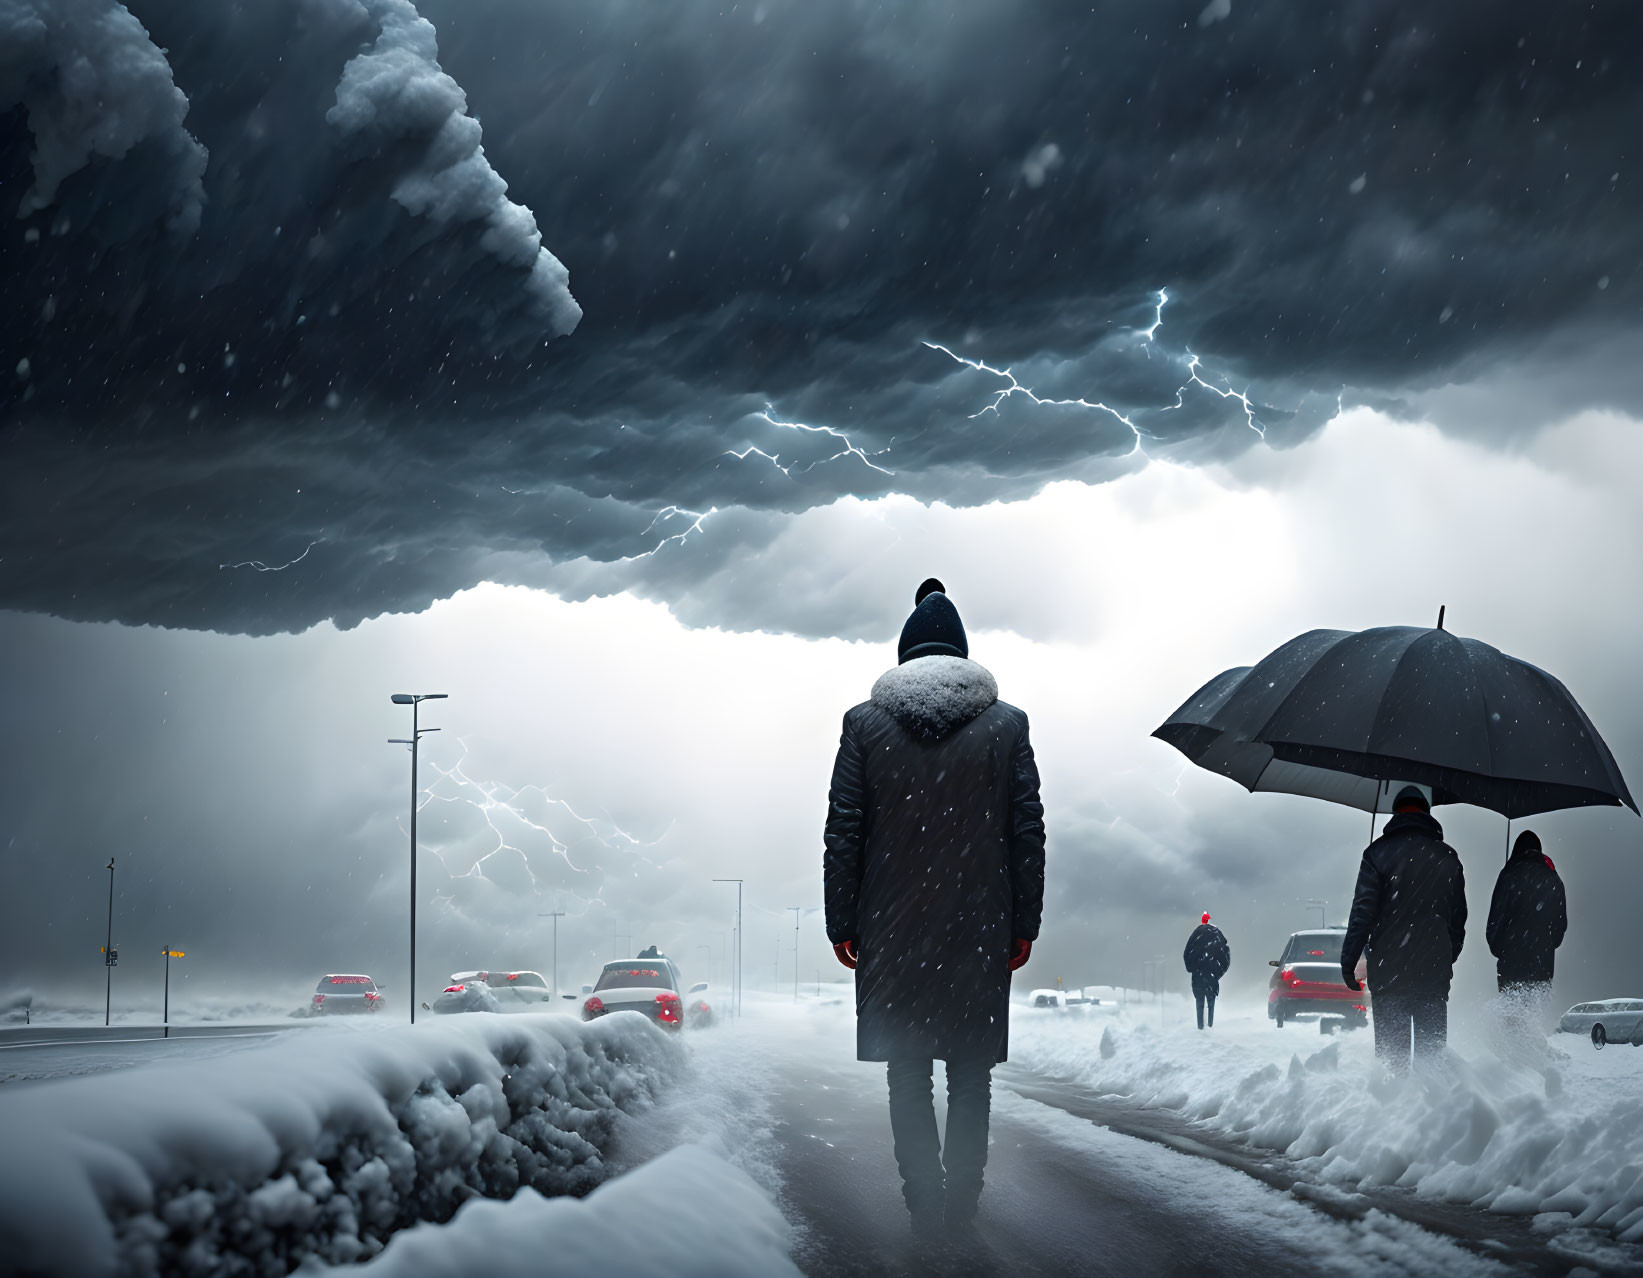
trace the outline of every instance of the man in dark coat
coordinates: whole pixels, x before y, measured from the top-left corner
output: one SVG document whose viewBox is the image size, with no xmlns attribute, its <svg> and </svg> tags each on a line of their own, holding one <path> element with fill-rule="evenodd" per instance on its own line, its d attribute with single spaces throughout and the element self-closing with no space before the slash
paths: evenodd
<svg viewBox="0 0 1643 1278">
<path fill-rule="evenodd" d="M 1208 1026 L 1213 1027 L 1215 1001 L 1218 996 L 1220 979 L 1230 967 L 1230 949 L 1224 934 L 1211 923 L 1211 916 L 1206 912 L 1190 936 L 1183 953 L 1184 964 L 1191 978 L 1191 985 L 1196 1005 L 1198 1030 L 1206 1027 L 1206 1003 Z"/>
<path fill-rule="evenodd" d="M 1491 952 L 1496 957 L 1499 988 L 1503 994 L 1527 986 L 1549 985 L 1554 975 L 1555 954 L 1567 930 L 1566 896 L 1563 884 L 1551 860 L 1544 855 L 1539 837 L 1527 829 L 1517 837 L 1511 855 L 1496 881 L 1485 935 Z"/>
<path fill-rule="evenodd" d="M 870 699 L 847 712 L 832 778 L 825 835 L 824 879 L 827 931 L 841 962 L 856 970 L 859 1060 L 887 1062 L 894 1149 L 908 1207 L 920 1234 L 967 1225 L 977 1211 L 987 1150 L 991 1067 L 1006 1059 L 1011 972 L 1026 962 L 1039 931 L 1044 881 L 1044 832 L 1037 771 L 1024 712 L 999 700 L 993 675 L 969 659 L 964 628 L 940 581 L 922 584 L 898 644 L 900 663 L 876 681 Z M 933 1062 L 946 1061 L 948 1104 L 945 1149 L 939 1144 L 933 1105 Z"/>
<path fill-rule="evenodd" d="M 1362 989 L 1354 974 L 1358 960 L 1368 946 L 1368 981 L 1373 997 L 1372 1010 L 1377 1051 L 1390 1069 L 1400 1073 L 1408 1067 L 1413 1025 L 1413 1046 L 1416 1057 L 1441 1056 L 1447 1039 L 1447 1002 L 1454 964 L 1463 948 L 1467 910 L 1463 872 L 1457 853 L 1443 841 L 1441 825 L 1430 815 L 1429 800 L 1419 788 L 1408 786 L 1394 800 L 1394 814 L 1379 837 L 1364 851 L 1341 956 L 1342 981 L 1353 991 Z"/>
</svg>

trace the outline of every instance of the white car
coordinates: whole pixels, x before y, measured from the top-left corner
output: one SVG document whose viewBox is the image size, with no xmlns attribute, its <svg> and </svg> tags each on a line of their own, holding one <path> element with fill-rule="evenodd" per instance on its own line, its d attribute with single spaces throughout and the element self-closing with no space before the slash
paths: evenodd
<svg viewBox="0 0 1643 1278">
<path fill-rule="evenodd" d="M 552 994 L 541 974 L 531 971 L 478 970 L 451 974 L 450 983 L 431 1007 L 434 1012 L 444 1014 L 460 1012 L 538 1012 L 551 1011 Z"/>
<path fill-rule="evenodd" d="M 382 1000 L 379 988 L 370 976 L 361 974 L 329 974 L 320 978 L 308 1009 L 311 1016 L 327 1016 L 343 1014 L 374 1013 L 380 1008 Z"/>
<path fill-rule="evenodd" d="M 1643 1046 L 1643 999 L 1609 999 L 1578 1004 L 1570 1008 L 1560 1020 L 1560 1031 L 1589 1035 L 1594 1047 L 1600 1049 L 1609 1042 L 1629 1042 L 1635 1046 Z"/>
<path fill-rule="evenodd" d="M 679 970 L 668 957 L 651 948 L 635 959 L 606 963 L 598 980 L 582 1004 L 582 1019 L 590 1021 L 616 1011 L 638 1011 L 662 1028 L 677 1031 L 684 1025 L 685 1014 Z"/>
<path fill-rule="evenodd" d="M 1028 996 L 1028 1006 L 1035 1009 L 1041 1009 L 1063 1011 L 1069 1006 L 1069 999 L 1063 991 L 1050 988 L 1033 989 Z"/>
</svg>

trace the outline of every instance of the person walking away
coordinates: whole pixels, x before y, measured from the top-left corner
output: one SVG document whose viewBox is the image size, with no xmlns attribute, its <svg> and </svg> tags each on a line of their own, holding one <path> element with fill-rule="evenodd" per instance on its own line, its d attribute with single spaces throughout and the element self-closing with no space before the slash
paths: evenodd
<svg viewBox="0 0 1643 1278">
<path fill-rule="evenodd" d="M 827 934 L 841 962 L 856 971 L 858 1059 L 886 1062 L 894 1152 L 914 1230 L 925 1239 L 970 1226 L 977 1211 L 987 1153 L 991 1068 L 1007 1058 L 1010 974 L 1026 962 L 1040 929 L 1045 865 L 1043 811 L 1026 713 L 999 700 L 994 676 L 970 659 L 963 622 L 940 582 L 931 578 L 920 587 L 898 643 L 899 664 L 876 680 L 869 700 L 847 712 L 831 780 L 823 865 Z M 948 1100 L 944 1148 L 939 1140 L 933 1105 L 933 1061 L 945 1060 Z"/>
<path fill-rule="evenodd" d="M 1367 972 L 1377 1053 L 1392 1072 L 1407 1070 L 1412 1046 L 1416 1059 L 1441 1057 L 1447 1041 L 1447 1005 L 1454 964 L 1463 949 L 1467 911 L 1463 870 L 1457 853 L 1443 841 L 1442 825 L 1431 816 L 1429 799 L 1419 787 L 1405 786 L 1394 800 L 1394 815 L 1363 854 L 1341 956 L 1342 980 L 1351 991 L 1363 988 L 1354 974 L 1359 957 L 1368 949 Z"/>
<path fill-rule="evenodd" d="M 1215 1002 L 1219 992 L 1219 982 L 1230 966 L 1230 949 L 1224 934 L 1211 923 L 1211 916 L 1207 912 L 1202 914 L 1200 923 L 1191 933 L 1183 953 L 1183 961 L 1190 978 L 1196 1006 L 1197 1026 L 1200 1031 L 1206 1028 L 1206 1007 L 1208 1027 L 1213 1028 Z"/>
<path fill-rule="evenodd" d="M 1557 948 L 1561 945 L 1567 930 L 1566 894 L 1562 881 L 1551 860 L 1544 855 L 1540 839 L 1532 830 L 1520 833 L 1495 885 L 1486 930 L 1487 943 L 1497 962 L 1497 976 L 1504 1021 L 1523 1038 L 1528 1040 L 1543 1017 L 1550 997 Z"/>
</svg>

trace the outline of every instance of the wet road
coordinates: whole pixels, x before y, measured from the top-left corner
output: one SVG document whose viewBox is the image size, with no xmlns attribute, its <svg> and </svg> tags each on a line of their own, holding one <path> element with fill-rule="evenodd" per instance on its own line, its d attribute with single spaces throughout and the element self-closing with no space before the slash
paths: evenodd
<svg viewBox="0 0 1643 1278">
<path fill-rule="evenodd" d="M 1382 1274 L 1491 1274 L 1537 1272 L 1539 1265 L 1500 1264 L 1417 1226 L 1371 1208 L 1350 1220 L 1220 1163 L 1112 1131 L 1064 1109 L 1019 1095 L 1003 1081 L 996 1083 L 986 1188 L 975 1241 L 921 1249 L 911 1237 L 892 1156 L 883 1067 L 858 1064 L 833 1051 L 788 1053 L 768 1102 L 785 1209 L 802 1231 L 795 1259 L 814 1278 L 950 1274 L 1018 1278 L 1054 1275 L 1236 1276 Z"/>
</svg>

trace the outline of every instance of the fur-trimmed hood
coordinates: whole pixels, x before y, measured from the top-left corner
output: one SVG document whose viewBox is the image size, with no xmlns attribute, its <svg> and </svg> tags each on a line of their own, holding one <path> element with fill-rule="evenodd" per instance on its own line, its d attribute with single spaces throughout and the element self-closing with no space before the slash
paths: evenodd
<svg viewBox="0 0 1643 1278">
<path fill-rule="evenodd" d="M 953 656 L 935 655 L 914 659 L 885 672 L 872 687 L 871 702 L 918 736 L 928 739 L 941 739 L 983 713 L 998 701 L 997 683 L 991 673 L 974 661 Z"/>
</svg>

